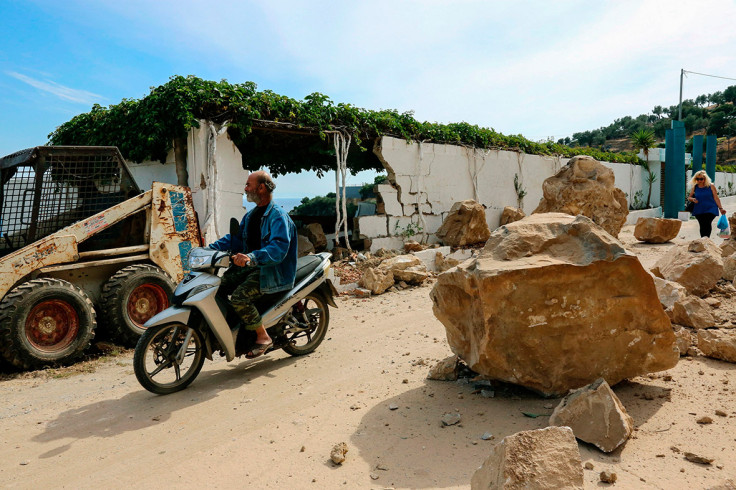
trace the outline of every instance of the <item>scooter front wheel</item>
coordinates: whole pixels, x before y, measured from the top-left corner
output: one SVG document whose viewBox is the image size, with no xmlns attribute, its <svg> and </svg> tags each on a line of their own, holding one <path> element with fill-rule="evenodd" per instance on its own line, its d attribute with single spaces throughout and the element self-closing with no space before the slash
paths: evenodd
<svg viewBox="0 0 736 490">
<path fill-rule="evenodd" d="M 134 355 L 134 370 L 139 383 L 150 392 L 161 395 L 173 393 L 184 389 L 197 377 L 204 363 L 204 355 L 203 342 L 200 332 L 183 324 L 175 324 L 152 327 L 146 330 L 138 341 Z"/>
<path fill-rule="evenodd" d="M 323 340 L 326 334 L 329 322 L 329 311 L 327 303 L 321 295 L 317 294 L 310 294 L 298 305 L 294 307 L 293 315 L 299 320 L 300 327 L 292 330 L 290 329 L 285 332 L 288 343 L 283 348 L 284 351 L 293 356 L 298 356 L 308 354 L 314 351 Z"/>
</svg>

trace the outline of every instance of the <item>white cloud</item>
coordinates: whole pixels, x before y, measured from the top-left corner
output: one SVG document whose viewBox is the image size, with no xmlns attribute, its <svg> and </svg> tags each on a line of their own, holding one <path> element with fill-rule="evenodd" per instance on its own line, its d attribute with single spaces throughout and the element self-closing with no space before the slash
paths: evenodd
<svg viewBox="0 0 736 490">
<path fill-rule="evenodd" d="M 672 105 L 678 101 L 680 68 L 735 77 L 730 71 L 736 64 L 736 32 L 731 25 L 736 13 L 734 0 L 619 0 L 613 3 L 577 0 L 506 2 L 481 0 L 327 1 L 285 0 L 227 0 L 214 4 L 192 0 L 130 1 L 109 3 L 81 0 L 77 5 L 95 13 L 86 21 L 96 23 L 100 17 L 115 19 L 104 31 L 115 33 L 125 43 L 163 58 L 179 58 L 188 73 L 235 82 L 255 80 L 261 87 L 299 98 L 313 91 L 324 92 L 334 100 L 372 109 L 393 108 L 403 111 L 412 110 L 420 120 L 445 122 L 464 121 L 535 139 L 564 136 L 611 123 L 614 118 L 648 112 L 655 105 Z M 690 76 L 682 92 L 685 98 L 724 89 L 730 82 Z"/>
<path fill-rule="evenodd" d="M 49 80 L 44 81 L 35 79 L 26 75 L 10 71 L 5 71 L 7 75 L 23 82 L 42 91 L 46 92 L 65 100 L 87 105 L 100 101 L 104 98 L 97 94 L 87 91 L 68 87 Z"/>
</svg>

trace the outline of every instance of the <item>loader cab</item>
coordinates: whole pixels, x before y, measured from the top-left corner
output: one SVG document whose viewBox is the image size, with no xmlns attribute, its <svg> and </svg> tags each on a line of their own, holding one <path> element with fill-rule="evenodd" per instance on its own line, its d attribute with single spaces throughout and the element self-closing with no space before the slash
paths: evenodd
<svg viewBox="0 0 736 490">
<path fill-rule="evenodd" d="M 40 146 L 23 150 L 0 158 L 0 257 L 22 248 L 71 224 L 98 213 L 141 193 L 117 147 L 47 146 Z M 145 226 L 145 216 L 120 223 L 92 237 L 80 246 L 80 251 L 101 246 L 106 248 L 138 244 L 130 242 L 142 241 L 141 233 Z"/>
</svg>

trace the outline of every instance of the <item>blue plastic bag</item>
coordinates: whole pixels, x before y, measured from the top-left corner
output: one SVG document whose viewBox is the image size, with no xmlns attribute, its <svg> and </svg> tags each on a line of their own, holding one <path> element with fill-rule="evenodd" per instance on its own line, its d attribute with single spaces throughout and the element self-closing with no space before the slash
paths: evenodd
<svg viewBox="0 0 736 490">
<path fill-rule="evenodd" d="M 729 226 L 727 217 L 723 214 L 721 214 L 719 219 L 717 223 L 717 228 L 721 230 L 726 230 Z"/>
</svg>

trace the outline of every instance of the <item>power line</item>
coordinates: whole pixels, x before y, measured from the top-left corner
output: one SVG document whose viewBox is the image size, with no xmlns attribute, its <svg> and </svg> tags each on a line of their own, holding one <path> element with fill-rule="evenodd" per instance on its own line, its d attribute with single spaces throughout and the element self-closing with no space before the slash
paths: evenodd
<svg viewBox="0 0 736 490">
<path fill-rule="evenodd" d="M 733 80 L 736 81 L 736 78 L 733 78 L 715 75 L 707 74 L 691 71 L 683 70 L 684 75 L 685 74 L 693 74 L 710 77 L 729 80 Z"/>
<path fill-rule="evenodd" d="M 680 80 L 680 91 L 678 109 L 678 121 L 682 121 L 682 102 L 683 80 L 685 74 L 689 73 L 704 76 L 722 79 L 731 80 L 736 80 L 736 78 L 725 77 L 721 76 L 701 73 L 698 72 L 688 71 L 681 69 Z"/>
</svg>

